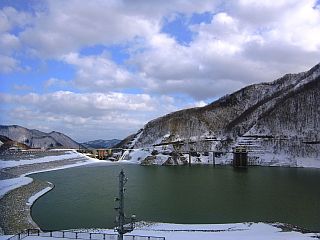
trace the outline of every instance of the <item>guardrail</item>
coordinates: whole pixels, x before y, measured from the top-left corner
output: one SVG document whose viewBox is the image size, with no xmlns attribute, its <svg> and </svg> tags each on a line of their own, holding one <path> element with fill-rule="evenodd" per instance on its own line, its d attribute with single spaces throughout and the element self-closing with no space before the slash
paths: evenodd
<svg viewBox="0 0 320 240">
<path fill-rule="evenodd" d="M 43 232 L 38 229 L 28 229 L 20 233 L 11 237 L 6 240 L 20 240 L 30 236 L 54 238 L 80 239 L 89 240 L 117 240 L 118 238 L 118 234 L 100 233 L 81 232 L 69 231 L 51 231 Z M 123 238 L 125 240 L 165 240 L 165 237 L 150 236 L 132 235 L 124 235 Z"/>
</svg>

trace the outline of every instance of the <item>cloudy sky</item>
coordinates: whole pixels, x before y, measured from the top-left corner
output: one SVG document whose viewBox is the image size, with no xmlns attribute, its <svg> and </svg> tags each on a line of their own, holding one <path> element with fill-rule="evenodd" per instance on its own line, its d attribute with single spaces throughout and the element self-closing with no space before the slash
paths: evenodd
<svg viewBox="0 0 320 240">
<path fill-rule="evenodd" d="M 241 0 L 237 1 L 201 0 L 89 0 L 0 0 L 0 124 L 16 124 L 49 132 L 53 130 L 64 132 L 79 142 L 96 139 L 123 138 L 136 131 L 151 119 L 182 108 L 205 105 L 222 96 L 249 84 L 273 80 L 287 73 L 305 71 L 320 62 L 320 1 L 310 0 Z"/>
</svg>

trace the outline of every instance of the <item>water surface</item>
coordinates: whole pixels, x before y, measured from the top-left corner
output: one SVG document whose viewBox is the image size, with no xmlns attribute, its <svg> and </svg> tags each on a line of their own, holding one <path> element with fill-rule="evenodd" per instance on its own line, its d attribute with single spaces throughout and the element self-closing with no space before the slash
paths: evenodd
<svg viewBox="0 0 320 240">
<path fill-rule="evenodd" d="M 49 181 L 55 184 L 55 189 L 37 200 L 32 208 L 32 216 L 35 221 L 42 229 L 51 230 L 77 228 L 111 228 L 115 226 L 114 220 L 116 213 L 113 209 L 115 205 L 114 198 L 118 192 L 118 175 L 122 167 L 129 179 L 127 186 L 125 204 L 127 215 L 136 214 L 139 220 L 178 223 L 221 223 L 252 222 L 281 222 L 293 224 L 314 231 L 320 231 L 320 170 L 312 169 L 253 167 L 245 170 L 228 167 L 196 166 L 190 167 L 170 167 L 127 165 L 100 165 L 94 165 L 30 175 L 34 178 Z"/>
</svg>

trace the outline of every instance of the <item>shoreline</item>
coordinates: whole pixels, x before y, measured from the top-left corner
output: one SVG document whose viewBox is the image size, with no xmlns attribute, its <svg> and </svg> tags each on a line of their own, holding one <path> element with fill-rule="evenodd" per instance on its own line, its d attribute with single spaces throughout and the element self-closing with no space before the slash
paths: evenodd
<svg viewBox="0 0 320 240">
<path fill-rule="evenodd" d="M 39 163 L 34 163 L 10 167 L 1 169 L 1 173 L 18 179 L 25 178 L 31 178 L 30 182 L 24 185 L 15 184 L 4 190 L 5 192 L 0 198 L 0 210 L 1 214 L 0 219 L 0 232 L 4 234 L 16 234 L 27 228 L 35 228 L 40 229 L 38 225 L 33 221 L 31 214 L 32 205 L 42 196 L 51 191 L 55 187 L 52 183 L 36 180 L 28 176 L 30 175 L 43 172 L 52 171 L 87 165 L 97 163 L 99 160 L 92 159 L 80 153 L 77 158 L 66 159 L 47 162 Z M 12 179 L 7 177 L 6 175 L 4 179 Z"/>
<path fill-rule="evenodd" d="M 98 163 L 107 163 L 111 165 L 126 164 L 139 164 L 139 162 L 125 160 L 121 162 L 115 162 L 92 159 L 82 154 L 79 154 L 79 158 L 66 159 L 55 161 L 40 163 L 28 164 L 31 166 L 25 165 L 17 166 L 10 168 L 0 169 L 5 171 L 7 173 L 18 178 L 26 177 L 31 179 L 31 182 L 25 185 L 21 185 L 7 192 L 2 196 L 0 196 L 0 212 L 5 213 L 2 209 L 9 206 L 13 209 L 7 214 L 1 214 L 6 216 L 4 217 L 0 217 L 0 232 L 4 232 L 4 234 L 15 234 L 26 228 L 34 228 L 41 229 L 33 220 L 31 214 L 33 204 L 42 196 L 54 189 L 54 184 L 47 182 L 41 182 L 30 177 L 31 174 L 59 170 Z M 19 167 L 25 168 L 24 171 L 30 167 L 34 168 L 34 166 L 39 167 L 39 169 L 34 171 L 28 171 L 22 174 L 15 175 L 12 173 L 21 173 Z M 290 168 L 311 168 L 318 169 L 313 167 L 304 167 L 298 166 Z M 263 167 L 290 167 L 288 166 L 262 166 Z M 43 166 L 48 165 L 54 165 L 54 167 Z M 194 164 L 194 166 L 199 165 L 205 165 L 203 164 Z M 3 219 L 8 220 L 7 224 Z M 18 216 L 15 212 L 19 212 Z M 20 226 L 14 226 L 18 224 Z"/>
<path fill-rule="evenodd" d="M 31 197 L 36 194 L 40 191 L 50 186 L 48 183 L 36 180 L 33 180 L 30 184 L 17 188 L 4 195 L 0 200 L 1 207 L 0 205 L 1 214 L 0 223 L 2 231 L 6 234 L 15 234 L 25 229 L 30 228 L 39 228 L 33 221 L 31 217 L 30 210 L 31 212 L 31 206 L 26 204 Z"/>
<path fill-rule="evenodd" d="M 29 198 L 27 203 L 25 204 L 27 205 L 29 209 L 28 213 L 29 213 L 27 218 L 30 223 L 37 229 L 41 229 L 40 228 L 37 224 L 33 219 L 31 215 L 32 209 L 33 204 L 42 196 L 48 193 L 54 189 L 55 187 L 55 185 L 49 182 L 47 182 L 50 186 L 47 187 L 41 190 L 37 193 L 33 195 Z"/>
</svg>

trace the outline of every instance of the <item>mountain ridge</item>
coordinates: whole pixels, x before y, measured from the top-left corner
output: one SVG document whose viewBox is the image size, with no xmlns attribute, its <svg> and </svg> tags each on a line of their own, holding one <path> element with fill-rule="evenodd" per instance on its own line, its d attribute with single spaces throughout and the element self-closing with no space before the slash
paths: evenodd
<svg viewBox="0 0 320 240">
<path fill-rule="evenodd" d="M 82 143 L 81 144 L 81 145 L 86 147 L 87 148 L 111 148 L 115 146 L 121 142 L 121 140 L 117 139 L 104 140 L 102 139 L 99 139 L 95 140 L 89 141 Z"/>
<path fill-rule="evenodd" d="M 269 142 L 258 139 L 254 142 L 267 152 L 271 152 L 268 157 L 261 155 L 257 156 L 262 162 L 271 157 L 275 162 L 284 154 L 286 158 L 310 157 L 319 160 L 320 158 L 320 148 L 316 143 L 313 148 L 300 144 L 293 144 L 292 141 L 305 141 L 310 139 L 318 142 L 320 138 L 320 110 L 318 106 L 320 91 L 320 64 L 317 64 L 308 71 L 295 74 L 287 74 L 282 77 L 272 82 L 255 84 L 247 86 L 231 94 L 226 95 L 215 101 L 205 106 L 177 111 L 153 120 L 147 123 L 144 127 L 141 134 L 131 141 L 131 145 L 125 146 L 135 148 L 149 148 L 156 144 L 161 143 L 190 139 L 199 139 L 205 136 L 218 139 L 229 139 L 229 143 L 216 142 L 209 144 L 202 144 L 203 149 L 230 152 L 235 145 L 242 144 L 247 135 L 254 135 L 259 136 L 271 134 L 273 138 L 286 138 L 291 140 L 284 144 L 280 150 L 279 143 L 275 143 L 273 148 Z M 270 116 L 278 120 L 273 122 Z M 282 126 L 282 129 L 277 128 L 277 125 Z M 291 150 L 294 154 L 289 154 Z M 230 159 L 231 156 L 224 157 Z M 295 165 L 290 162 L 289 165 Z"/>
<path fill-rule="evenodd" d="M 0 125 L 0 134 L 14 141 L 22 143 L 32 148 L 52 148 L 56 147 L 73 148 L 79 148 L 80 144 L 75 141 L 66 135 L 62 133 L 56 131 L 52 131 L 48 133 L 43 132 L 36 129 L 30 129 L 17 125 Z"/>
</svg>

